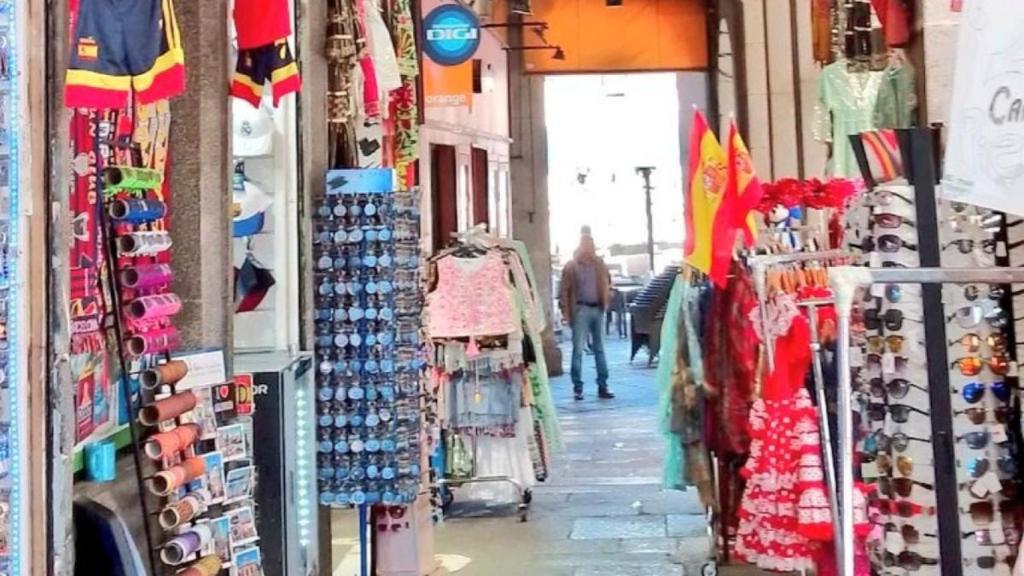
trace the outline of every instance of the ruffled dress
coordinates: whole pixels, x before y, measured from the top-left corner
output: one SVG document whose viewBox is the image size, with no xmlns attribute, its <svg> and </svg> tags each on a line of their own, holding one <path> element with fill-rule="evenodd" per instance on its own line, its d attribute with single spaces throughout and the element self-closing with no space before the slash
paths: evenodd
<svg viewBox="0 0 1024 576">
<path fill-rule="evenodd" d="M 769 314 L 768 335 L 759 330 L 759 336 L 775 338 L 775 370 L 765 378 L 762 395 L 753 405 L 749 419 L 750 457 L 741 472 L 747 482 L 741 503 L 735 552 L 741 560 L 767 570 L 785 572 L 813 569 L 822 556 L 822 542 L 832 541 L 832 521 L 825 483 L 817 412 L 804 385 L 811 358 L 809 325 L 791 300 L 773 303 L 774 311 Z"/>
</svg>

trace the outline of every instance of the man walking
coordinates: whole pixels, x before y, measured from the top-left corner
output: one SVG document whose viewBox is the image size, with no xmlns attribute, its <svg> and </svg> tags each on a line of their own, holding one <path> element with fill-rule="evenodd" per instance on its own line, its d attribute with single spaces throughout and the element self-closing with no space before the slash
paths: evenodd
<svg viewBox="0 0 1024 576">
<path fill-rule="evenodd" d="M 603 333 L 604 315 L 609 303 L 610 291 L 610 275 L 602 259 L 597 256 L 593 238 L 588 234 L 584 234 L 572 261 L 567 264 L 562 272 L 560 302 L 564 322 L 572 328 L 573 343 L 571 373 L 575 400 L 583 400 L 582 363 L 587 342 L 590 337 L 597 370 L 598 397 L 602 399 L 611 399 L 615 397 L 608 389 L 608 372 Z"/>
</svg>

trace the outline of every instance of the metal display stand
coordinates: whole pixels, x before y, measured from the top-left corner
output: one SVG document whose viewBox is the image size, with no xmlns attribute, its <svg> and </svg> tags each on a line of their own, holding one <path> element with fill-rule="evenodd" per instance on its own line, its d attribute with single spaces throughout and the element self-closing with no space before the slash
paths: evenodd
<svg viewBox="0 0 1024 576">
<path fill-rule="evenodd" d="M 1024 282 L 1024 268 L 986 269 L 964 268 L 917 268 L 913 269 L 837 267 L 829 270 L 830 281 L 836 294 L 839 338 L 838 357 L 838 374 L 839 448 L 841 454 L 853 453 L 854 441 L 851 399 L 852 395 L 849 349 L 846 345 L 850 337 L 850 312 L 856 290 L 876 283 L 893 284 L 918 284 L 941 291 L 941 283 L 970 284 L 974 283 L 1007 284 Z M 841 553 L 843 564 L 842 575 L 854 575 L 854 556 L 853 551 L 854 531 L 852 511 L 853 493 L 853 463 L 851 458 L 841 458 L 840 482 L 841 522 Z M 962 566 L 958 547 L 955 554 L 943 547 L 941 563 L 943 574 L 959 574 Z M 954 500 L 951 508 L 948 500 L 940 497 L 939 515 L 940 523 L 947 512 L 954 514 L 955 540 L 959 545 L 959 513 Z M 948 454 L 947 463 L 954 464 L 952 440 L 947 434 L 944 439 L 935 439 L 936 452 L 943 450 Z M 941 347 L 943 357 L 946 349 L 946 340 L 935 341 L 927 331 L 934 321 L 926 324 L 929 364 L 932 364 L 932 349 Z M 941 482 L 951 484 L 955 495 L 957 487 L 955 474 L 943 474 L 936 477 L 938 494 L 943 495 Z M 949 407 L 948 387 L 931 386 L 933 399 L 940 391 Z M 944 416 L 936 413 L 932 405 L 932 422 Z M 946 316 L 932 316 L 941 326 Z M 947 422 L 951 414 L 944 414 Z"/>
</svg>

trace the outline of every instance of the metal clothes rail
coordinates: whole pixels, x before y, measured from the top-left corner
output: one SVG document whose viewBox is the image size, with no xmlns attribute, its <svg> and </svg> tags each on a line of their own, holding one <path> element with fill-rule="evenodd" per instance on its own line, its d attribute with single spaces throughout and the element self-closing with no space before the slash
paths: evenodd
<svg viewBox="0 0 1024 576">
<path fill-rule="evenodd" d="M 839 576 L 854 576 L 853 470 L 852 456 L 854 443 L 849 345 L 850 331 L 850 314 L 856 289 L 874 284 L 970 284 L 974 283 L 1007 284 L 1024 282 L 1024 268 L 992 268 L 986 269 L 964 268 L 870 268 L 846 266 L 829 268 L 829 276 L 835 298 L 838 317 L 838 343 L 837 347 L 838 381 L 838 447 L 840 455 L 840 487 L 841 534 L 836 540 L 842 562 Z"/>
</svg>

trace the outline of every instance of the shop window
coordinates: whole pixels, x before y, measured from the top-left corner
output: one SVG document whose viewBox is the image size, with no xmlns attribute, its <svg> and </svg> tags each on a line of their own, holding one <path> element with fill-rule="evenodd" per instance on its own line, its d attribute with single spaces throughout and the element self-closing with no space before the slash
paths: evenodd
<svg viewBox="0 0 1024 576">
<path fill-rule="evenodd" d="M 446 245 L 452 234 L 458 231 L 456 150 L 454 146 L 444 145 L 432 145 L 430 153 L 431 169 L 431 192 L 433 219 L 432 228 L 433 248 L 436 253 Z"/>
<path fill-rule="evenodd" d="M 473 225 L 483 223 L 491 226 L 490 216 L 489 201 L 490 196 L 488 170 L 488 154 L 486 150 L 473 147 L 471 159 L 472 165 L 471 169 L 472 179 L 472 201 Z"/>
</svg>

